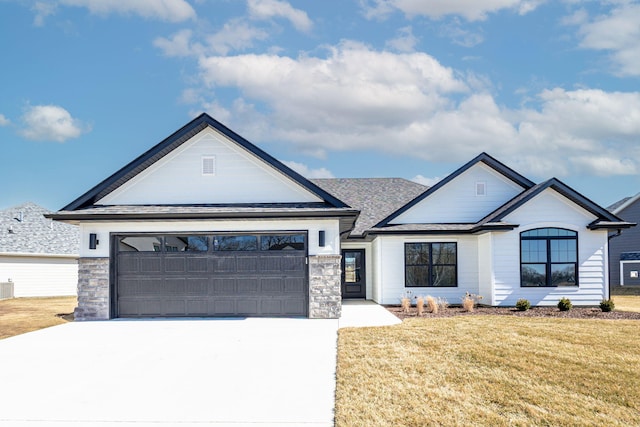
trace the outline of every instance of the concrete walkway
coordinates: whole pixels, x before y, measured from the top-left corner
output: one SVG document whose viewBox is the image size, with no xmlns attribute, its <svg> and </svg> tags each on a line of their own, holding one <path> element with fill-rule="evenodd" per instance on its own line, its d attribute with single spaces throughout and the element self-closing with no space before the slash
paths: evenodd
<svg viewBox="0 0 640 427">
<path fill-rule="evenodd" d="M 350 327 L 388 326 L 401 323 L 402 321 L 383 307 L 372 301 L 364 300 L 343 300 L 342 311 L 342 315 L 339 321 L 339 328 Z"/>
</svg>

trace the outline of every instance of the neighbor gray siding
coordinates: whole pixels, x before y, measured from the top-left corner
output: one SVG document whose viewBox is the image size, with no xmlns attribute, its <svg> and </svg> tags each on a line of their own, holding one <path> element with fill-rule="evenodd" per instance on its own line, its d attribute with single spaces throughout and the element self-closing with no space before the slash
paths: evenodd
<svg viewBox="0 0 640 427">
<path fill-rule="evenodd" d="M 624 230 L 620 236 L 610 239 L 609 244 L 609 260 L 610 286 L 619 286 L 620 282 L 620 254 L 624 252 L 633 252 L 640 251 L 640 225 L 629 229 Z M 640 201 L 636 201 L 616 215 L 626 221 L 640 223 Z M 627 279 L 625 282 L 629 282 Z"/>
</svg>

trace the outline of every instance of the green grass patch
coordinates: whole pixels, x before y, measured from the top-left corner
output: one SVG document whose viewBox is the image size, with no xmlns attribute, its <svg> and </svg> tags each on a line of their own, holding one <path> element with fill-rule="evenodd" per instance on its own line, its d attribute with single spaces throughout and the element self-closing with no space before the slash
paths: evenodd
<svg viewBox="0 0 640 427">
<path fill-rule="evenodd" d="M 631 320 L 596 320 L 491 316 L 469 316 L 437 319 L 407 319 L 401 325 L 379 328 L 346 328 L 339 331 L 336 409 L 336 426 L 415 426 L 434 425 L 449 426 L 472 425 L 513 426 L 548 425 L 560 426 L 583 425 L 637 425 L 640 409 L 640 322 Z"/>
</svg>

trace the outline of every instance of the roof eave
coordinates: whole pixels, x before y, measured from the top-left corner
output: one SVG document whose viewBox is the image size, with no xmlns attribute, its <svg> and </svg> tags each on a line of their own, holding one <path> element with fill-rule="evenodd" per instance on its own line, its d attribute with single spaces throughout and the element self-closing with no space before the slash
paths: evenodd
<svg viewBox="0 0 640 427">
<path fill-rule="evenodd" d="M 604 230 L 602 229 L 611 230 L 617 230 L 628 229 L 633 227 L 637 225 L 636 223 L 621 221 L 617 222 L 613 221 L 605 221 L 595 220 L 586 227 L 591 230 Z"/>
</svg>

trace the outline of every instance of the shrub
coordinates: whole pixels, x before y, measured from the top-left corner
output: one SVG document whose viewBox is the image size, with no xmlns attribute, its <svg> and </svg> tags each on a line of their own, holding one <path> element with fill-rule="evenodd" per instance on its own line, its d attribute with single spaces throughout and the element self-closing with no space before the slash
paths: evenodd
<svg viewBox="0 0 640 427">
<path fill-rule="evenodd" d="M 423 314 L 424 310 L 424 298 L 420 296 L 416 298 L 416 304 L 417 312 L 418 316 L 421 316 Z"/>
<path fill-rule="evenodd" d="M 519 299 L 516 303 L 515 307 L 520 311 L 525 311 L 531 308 L 531 306 L 530 302 L 526 299 L 522 298 L 524 299 Z"/>
<path fill-rule="evenodd" d="M 472 294 L 468 292 L 467 291 L 465 295 L 462 299 L 462 306 L 464 310 L 469 312 L 473 312 L 475 305 L 484 297 L 474 294 Z"/>
<path fill-rule="evenodd" d="M 447 309 L 449 304 L 446 298 L 440 297 L 436 299 L 436 301 L 438 308 L 443 311 Z"/>
<path fill-rule="evenodd" d="M 401 302 L 401 306 L 404 313 L 409 313 L 411 305 L 411 301 L 410 298 L 405 296 L 406 297 L 402 297 Z"/>
<path fill-rule="evenodd" d="M 559 301 L 557 305 L 560 311 L 570 311 L 573 306 L 569 298 L 564 297 L 559 300 Z"/>
<path fill-rule="evenodd" d="M 438 314 L 438 305 L 437 300 L 430 296 L 427 296 L 426 299 L 427 307 L 428 311 L 434 314 Z"/>
<path fill-rule="evenodd" d="M 600 307 L 603 312 L 609 312 L 614 310 L 615 306 L 615 305 L 612 299 L 611 298 L 606 300 L 603 299 L 600 303 Z"/>
</svg>

